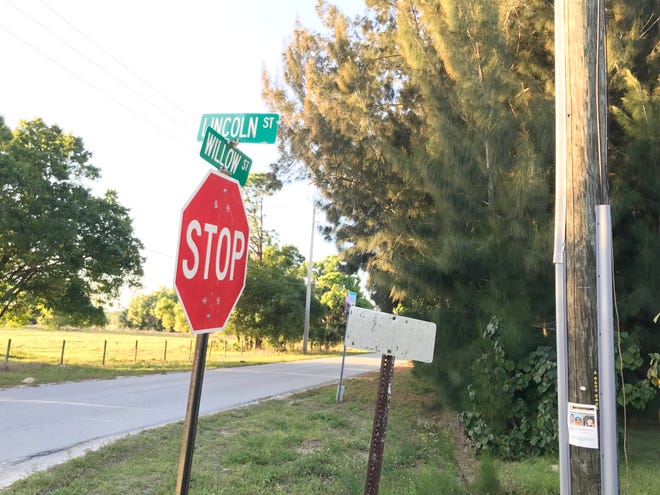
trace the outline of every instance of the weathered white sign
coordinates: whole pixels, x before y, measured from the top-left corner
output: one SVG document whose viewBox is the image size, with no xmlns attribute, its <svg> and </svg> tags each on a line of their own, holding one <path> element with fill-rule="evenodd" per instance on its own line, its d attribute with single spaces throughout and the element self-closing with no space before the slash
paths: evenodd
<svg viewBox="0 0 660 495">
<path fill-rule="evenodd" d="M 371 350 L 403 359 L 407 359 L 425 362 L 431 362 L 433 358 L 436 329 L 436 324 L 434 323 L 352 306 L 351 307 L 347 324 L 345 342 L 348 347 Z"/>
</svg>

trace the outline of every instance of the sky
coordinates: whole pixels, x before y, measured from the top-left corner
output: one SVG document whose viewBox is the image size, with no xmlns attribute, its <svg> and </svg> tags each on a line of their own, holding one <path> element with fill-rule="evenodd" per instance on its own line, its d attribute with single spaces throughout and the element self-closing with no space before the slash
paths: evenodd
<svg viewBox="0 0 660 495">
<path fill-rule="evenodd" d="M 120 304 L 124 306 L 133 295 L 173 286 L 176 250 L 182 209 L 211 166 L 199 156 L 198 129 L 203 113 L 270 113 L 261 97 L 263 69 L 278 78 L 282 72 L 281 55 L 291 38 L 297 20 L 305 27 L 320 29 L 314 0 L 159 0 L 117 0 L 109 1 L 61 0 L 0 0 L 0 114 L 12 130 L 20 120 L 39 118 L 83 139 L 86 149 L 94 154 L 90 163 L 101 169 L 102 178 L 93 185 L 93 191 L 100 196 L 109 188 L 117 191 L 120 204 L 130 209 L 135 235 L 143 242 L 145 263 L 142 289 L 124 292 Z M 309 257 L 315 190 L 305 182 L 289 186 L 265 202 L 265 228 L 276 231 L 280 244 L 294 244 L 305 257 Z M 253 160 L 251 172 L 265 172 L 277 158 L 277 144 L 240 144 L 239 149 Z M 315 228 L 312 257 L 315 262 L 337 252 L 334 245 L 323 240 Z M 364 4 L 362 0 L 336 0 L 331 2 L 350 16 L 363 12 Z M 316 215 L 317 226 L 324 218 Z"/>
</svg>

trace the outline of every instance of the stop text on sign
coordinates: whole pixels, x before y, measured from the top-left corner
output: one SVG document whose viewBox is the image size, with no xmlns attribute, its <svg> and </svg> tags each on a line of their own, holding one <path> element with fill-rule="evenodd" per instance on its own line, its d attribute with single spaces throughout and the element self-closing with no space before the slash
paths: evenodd
<svg viewBox="0 0 660 495">
<path fill-rule="evenodd" d="M 216 171 L 209 171 L 182 211 L 175 271 L 175 287 L 193 333 L 206 333 L 223 329 L 245 286 L 248 255 L 249 227 L 238 181 Z"/>
<path fill-rule="evenodd" d="M 244 233 L 239 230 L 231 230 L 227 227 L 223 227 L 218 234 L 218 225 L 207 223 L 202 224 L 196 219 L 192 219 L 186 229 L 186 242 L 193 259 L 182 258 L 182 271 L 185 278 L 190 280 L 195 278 L 199 272 L 200 264 L 200 247 L 206 246 L 204 257 L 203 272 L 203 279 L 208 281 L 212 261 L 215 276 L 218 281 L 224 281 L 229 274 L 228 280 L 234 280 L 236 262 L 242 259 L 246 252 L 246 242 Z M 197 240 L 202 241 L 199 247 Z"/>
</svg>

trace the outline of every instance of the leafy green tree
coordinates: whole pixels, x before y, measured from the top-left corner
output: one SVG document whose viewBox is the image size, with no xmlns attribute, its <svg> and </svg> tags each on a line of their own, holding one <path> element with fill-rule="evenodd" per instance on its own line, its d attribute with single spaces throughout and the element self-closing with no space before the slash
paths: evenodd
<svg viewBox="0 0 660 495">
<path fill-rule="evenodd" d="M 126 318 L 129 327 L 142 330 L 148 329 L 159 330 L 163 329 L 160 319 L 153 313 L 158 299 L 156 295 L 152 294 L 147 295 L 143 294 L 138 294 L 129 301 Z"/>
<path fill-rule="evenodd" d="M 89 163 L 92 154 L 85 149 L 81 139 L 65 133 L 56 126 L 48 126 L 40 119 L 20 122 L 15 131 L 10 131 L 0 116 L 0 319 L 21 318 L 33 319 L 38 306 L 66 318 L 68 323 L 82 326 L 105 323 L 101 303 L 116 297 L 120 288 L 125 285 L 138 285 L 142 272 L 141 242 L 134 236 L 129 211 L 119 204 L 116 192 L 108 191 L 102 199 L 91 194 L 88 184 L 99 177 L 99 170 Z"/>
<path fill-rule="evenodd" d="M 312 339 L 317 340 L 320 345 L 327 347 L 341 342 L 345 334 L 346 316 L 344 312 L 347 292 L 356 292 L 356 305 L 365 308 L 371 308 L 373 304 L 363 295 L 360 285 L 360 280 L 357 275 L 343 273 L 341 270 L 342 266 L 337 255 L 330 255 L 320 262 L 314 268 L 315 281 L 314 286 L 314 296 L 320 303 L 323 310 L 321 322 L 322 326 L 313 328 L 311 334 Z"/>
<path fill-rule="evenodd" d="M 189 333 L 191 330 L 186 317 L 182 304 L 178 301 L 174 308 L 174 331 L 181 333 Z"/>
<path fill-rule="evenodd" d="M 157 300 L 152 312 L 156 318 L 159 319 L 163 330 L 174 331 L 176 322 L 175 312 L 176 300 L 166 297 L 162 297 Z"/>
<path fill-rule="evenodd" d="M 245 288 L 228 323 L 228 330 L 255 343 L 255 347 L 260 348 L 263 340 L 267 340 L 271 345 L 280 347 L 290 340 L 300 338 L 302 334 L 306 291 L 303 279 L 297 274 L 305 258 L 292 246 L 268 246 L 264 249 L 262 259 L 250 259 Z"/>
<path fill-rule="evenodd" d="M 139 294 L 132 298 L 128 306 L 125 319 L 128 326 L 132 328 L 160 330 L 182 332 L 189 332 L 190 328 L 187 322 L 183 308 L 173 288 L 168 288 L 162 287 L 149 294 Z"/>
<path fill-rule="evenodd" d="M 165 288 L 163 287 L 153 293 L 153 297 L 155 298 L 155 303 L 152 312 L 153 316 L 160 321 L 160 326 L 163 330 L 172 331 L 177 330 L 177 306 L 181 306 L 175 291 L 173 288 Z"/>
</svg>

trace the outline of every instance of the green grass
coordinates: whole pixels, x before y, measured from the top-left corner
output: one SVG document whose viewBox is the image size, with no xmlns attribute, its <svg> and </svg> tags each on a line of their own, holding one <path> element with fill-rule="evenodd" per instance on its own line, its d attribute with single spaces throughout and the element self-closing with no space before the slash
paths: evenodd
<svg viewBox="0 0 660 495">
<path fill-rule="evenodd" d="M 300 494 L 358 494 L 363 493 L 378 375 L 372 374 L 364 377 L 347 380 L 344 403 L 335 402 L 336 386 L 325 387 L 201 418 L 198 426 L 190 489 L 191 494 L 219 495 Z M 428 396 L 413 391 L 416 380 L 407 368 L 396 368 L 379 491 L 383 495 L 485 495 L 559 494 L 559 478 L 556 458 L 542 458 L 513 463 L 475 458 L 461 434 L 454 415 L 435 408 Z M 110 445 L 20 481 L 0 492 L 4 495 L 172 494 L 175 486 L 183 426 L 179 423 L 126 437 Z M 660 473 L 660 429 L 655 426 L 631 431 L 629 437 L 629 466 L 627 475 L 621 467 L 621 493 L 625 495 L 655 494 Z"/>
<path fill-rule="evenodd" d="M 622 439 L 619 443 L 618 449 L 619 465 L 619 478 L 620 494 L 625 495 L 657 495 L 660 481 L 660 427 L 657 423 L 653 425 L 637 426 L 628 429 L 627 436 L 627 448 L 628 460 L 626 464 Z M 516 462 L 509 462 L 497 461 L 500 482 L 507 493 L 519 495 L 553 495 L 559 493 L 558 459 L 554 457 L 545 457 Z"/>
<path fill-rule="evenodd" d="M 521 495 L 552 495 L 559 494 L 559 482 L 558 459 L 554 457 L 534 458 L 516 462 L 506 462 L 500 461 L 494 462 L 498 470 L 500 484 L 506 493 Z"/>
<path fill-rule="evenodd" d="M 628 440 L 627 452 L 628 462 L 625 462 L 623 448 L 619 447 L 619 459 L 622 459 L 619 469 L 620 483 L 620 494 L 625 495 L 654 495 L 658 493 L 660 484 L 660 438 L 659 429 L 657 423 L 653 426 L 639 426 L 628 430 L 627 436 Z"/>
<path fill-rule="evenodd" d="M 278 400 L 274 400 L 201 418 L 198 425 L 190 494 L 350 494 L 363 492 L 378 376 L 372 375 L 346 381 L 345 402 L 335 403 L 336 386 L 311 390 Z M 18 482 L 0 494 L 170 494 L 174 491 L 183 426 L 179 423 L 129 436 L 99 450 Z M 451 436 L 443 429 L 442 416 L 429 408 L 427 397 L 406 391 L 414 379 L 407 368 L 396 368 L 380 487 L 380 494 L 467 494 L 466 488 L 458 480 Z"/>
<path fill-rule="evenodd" d="M 335 403 L 336 386 L 326 387 L 202 418 L 198 426 L 190 494 L 361 494 L 363 490 L 376 395 L 377 374 L 347 380 L 343 404 Z M 443 410 L 432 392 L 432 386 L 412 376 L 409 369 L 398 367 L 395 374 L 379 494 L 480 495 L 559 495 L 558 459 L 553 456 L 516 462 L 476 458 L 464 436 L 455 415 Z M 0 491 L 0 495 L 21 494 L 83 495 L 92 494 L 170 494 L 174 491 L 183 426 L 179 423 L 129 436 L 99 450 L 32 476 Z M 39 383 L 191 369 L 187 358 L 165 362 L 161 359 L 115 361 L 102 366 L 80 353 L 80 364 L 35 363 L 11 351 L 9 371 L 0 372 L 0 386 L 13 386 L 27 376 L 36 377 Z M 656 424 L 628 429 L 627 464 L 619 447 L 621 495 L 655 495 L 660 477 L 660 427 Z M 272 352 L 224 354 L 223 335 L 218 335 L 209 360 L 210 367 L 251 364 L 301 358 L 301 354 Z M 57 332 L 26 330 L 0 330 L 0 339 L 12 332 L 24 332 L 47 348 L 62 341 L 76 342 L 81 334 L 88 333 L 98 341 L 117 337 L 118 332 Z M 125 334 L 128 344 L 138 339 L 147 353 L 147 342 L 152 342 L 156 352 L 163 347 L 163 340 L 180 339 L 184 344 L 168 344 L 168 349 L 183 349 L 195 337 L 164 334 Z M 99 347 L 90 340 L 88 351 L 95 356 Z"/>
</svg>

